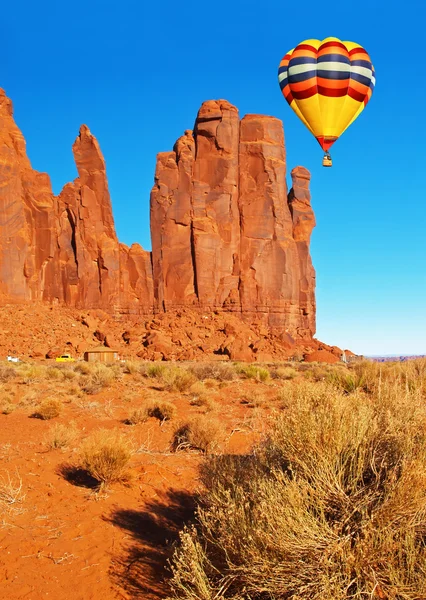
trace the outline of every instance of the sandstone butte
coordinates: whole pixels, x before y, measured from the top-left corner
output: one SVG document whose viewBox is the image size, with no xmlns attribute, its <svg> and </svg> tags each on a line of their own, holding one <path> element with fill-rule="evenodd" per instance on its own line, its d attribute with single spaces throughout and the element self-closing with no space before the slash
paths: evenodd
<svg viewBox="0 0 426 600">
<path fill-rule="evenodd" d="M 66 185 L 58 196 L 53 195 L 49 175 L 33 170 L 27 155 L 24 137 L 14 121 L 12 103 L 0 89 L 0 295 L 12 301 L 28 301 L 79 309 L 100 309 L 118 318 L 159 315 L 189 309 L 196 313 L 231 313 L 241 321 L 267 329 L 288 345 L 312 342 L 315 331 L 315 274 L 309 251 L 310 238 L 315 221 L 310 202 L 310 174 L 303 166 L 291 170 L 292 187 L 288 192 L 286 180 L 286 155 L 282 122 L 271 116 L 247 115 L 240 120 L 237 108 L 224 100 L 204 102 L 199 110 L 193 131 L 187 130 L 177 141 L 172 151 L 158 154 L 150 207 L 152 252 L 146 251 L 137 243 L 129 247 L 119 242 L 116 235 L 104 159 L 98 143 L 87 126 L 82 125 L 72 148 L 79 177 Z M 238 335 L 234 335 L 234 347 L 239 345 Z"/>
</svg>

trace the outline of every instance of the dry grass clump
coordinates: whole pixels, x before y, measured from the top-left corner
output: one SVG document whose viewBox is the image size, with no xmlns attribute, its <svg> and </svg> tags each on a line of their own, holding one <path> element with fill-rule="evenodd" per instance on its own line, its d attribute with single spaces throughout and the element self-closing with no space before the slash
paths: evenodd
<svg viewBox="0 0 426 600">
<path fill-rule="evenodd" d="M 8 415 L 12 413 L 17 407 L 15 404 L 8 399 L 3 399 L 1 403 L 0 404 L 0 410 L 1 414 L 6 415 Z"/>
<path fill-rule="evenodd" d="M 6 364 L 0 364 L 0 382 L 5 383 L 16 377 L 17 373 L 16 369 Z"/>
<path fill-rule="evenodd" d="M 285 411 L 273 420 L 269 434 L 248 457 L 216 457 L 209 460 L 202 474 L 205 492 L 198 509 L 196 526 L 181 532 L 181 544 L 173 557 L 171 586 L 175 597 L 182 600 L 273 600 L 322 600 L 337 599 L 366 600 L 372 598 L 400 600 L 418 600 L 426 597 L 426 407 L 420 390 L 411 390 L 398 380 L 393 379 L 375 384 L 373 392 L 348 393 L 325 383 L 288 384 L 283 387 L 294 387 L 295 392 Z"/>
<path fill-rule="evenodd" d="M 89 473 L 92 477 L 98 481 L 101 487 L 105 487 L 115 482 L 124 481 L 128 479 L 128 464 L 132 455 L 132 446 L 128 439 L 119 430 L 111 430 L 101 429 L 93 432 L 82 442 L 80 449 L 80 466 Z"/>
<path fill-rule="evenodd" d="M 132 360 L 126 360 L 126 361 L 123 368 L 125 374 L 126 373 L 132 375 L 136 375 L 141 374 L 140 365 L 140 361 Z"/>
<path fill-rule="evenodd" d="M 190 390 L 191 396 L 190 405 L 194 406 L 203 407 L 206 412 L 211 412 L 217 408 L 217 404 L 213 398 L 212 393 L 213 395 L 212 388 L 206 387 L 205 382 L 198 381 L 191 386 Z"/>
<path fill-rule="evenodd" d="M 173 419 L 176 415 L 177 411 L 176 406 L 171 402 L 163 400 L 156 400 L 150 400 L 140 407 L 134 409 L 126 420 L 126 424 L 135 425 L 146 422 L 149 417 L 153 417 L 162 422 Z"/>
<path fill-rule="evenodd" d="M 69 447 L 76 439 L 78 435 L 78 430 L 74 421 L 66 424 L 56 424 L 51 427 L 48 433 L 45 438 L 45 442 L 49 449 L 63 449 Z"/>
<path fill-rule="evenodd" d="M 4 389 L 0 389 L 0 413 L 6 415 L 10 414 L 17 408 L 16 404 L 13 403 L 13 397 L 10 393 L 6 393 Z"/>
<path fill-rule="evenodd" d="M 44 400 L 37 406 L 33 416 L 40 419 L 45 420 L 49 420 L 59 416 L 63 409 L 63 404 L 61 400 L 54 398 L 48 398 Z"/>
<path fill-rule="evenodd" d="M 135 425 L 146 422 L 149 417 L 148 410 L 148 408 L 149 407 L 145 406 L 140 408 L 135 408 L 130 414 L 126 421 L 127 424 L 131 425 Z"/>
<path fill-rule="evenodd" d="M 146 375 L 151 378 L 160 379 L 161 379 L 164 374 L 168 369 L 169 367 L 166 365 L 162 363 L 156 363 L 149 365 L 146 370 Z"/>
<path fill-rule="evenodd" d="M 149 417 L 154 417 L 163 422 L 164 421 L 173 419 L 176 415 L 177 411 L 176 406 L 172 402 L 161 400 L 153 400 L 148 403 L 146 410 Z"/>
<path fill-rule="evenodd" d="M 241 404 L 245 404 L 251 408 L 259 407 L 258 408 L 266 406 L 266 398 L 262 391 L 256 389 L 252 389 L 245 392 L 241 395 L 240 400 Z"/>
<path fill-rule="evenodd" d="M 17 367 L 17 372 L 22 378 L 22 382 L 28 385 L 36 382 L 45 378 L 47 369 L 41 365 L 31 364 L 24 364 Z"/>
<path fill-rule="evenodd" d="M 191 371 L 199 381 L 203 381 L 209 379 L 219 381 L 233 381 L 236 377 L 236 371 L 234 365 L 223 362 L 212 362 L 210 363 L 197 363 L 191 366 Z"/>
<path fill-rule="evenodd" d="M 117 377 L 118 373 L 114 366 L 108 366 L 99 362 L 89 364 L 88 362 L 89 368 L 88 373 L 83 377 L 81 379 L 81 389 L 87 394 L 92 395 L 97 393 L 112 383 Z"/>
<path fill-rule="evenodd" d="M 291 380 L 298 376 L 298 372 L 294 367 L 288 366 L 280 366 L 275 369 L 272 373 L 272 377 L 275 379 L 286 380 Z"/>
<path fill-rule="evenodd" d="M 190 400 L 190 405 L 199 407 L 204 408 L 206 413 L 211 412 L 218 409 L 218 403 L 213 399 L 207 396 L 203 395 L 204 396 L 195 396 Z"/>
<path fill-rule="evenodd" d="M 53 367 L 48 367 L 46 370 L 46 378 L 50 380 L 59 381 L 63 380 L 64 379 L 62 370 L 55 366 L 51 366 Z"/>
<path fill-rule="evenodd" d="M 179 367 L 170 367 L 164 371 L 161 378 L 164 385 L 164 390 L 184 393 L 189 390 L 196 380 L 195 376 L 190 371 L 183 369 Z"/>
<path fill-rule="evenodd" d="M 187 449 L 192 449 L 199 450 L 205 453 L 211 453 L 217 450 L 223 440 L 223 426 L 218 420 L 209 416 L 202 415 L 194 417 L 180 424 L 174 431 L 172 443 L 172 450 L 177 451 Z"/>
<path fill-rule="evenodd" d="M 25 494 L 23 492 L 23 486 L 22 479 L 17 471 L 14 477 L 7 471 L 0 475 L 0 514 L 3 512 L 19 512 L 19 504 L 23 502 L 25 498 Z"/>
<path fill-rule="evenodd" d="M 254 365 L 238 365 L 238 373 L 244 377 L 248 379 L 253 379 L 259 382 L 266 382 L 270 377 L 270 373 L 268 369 Z"/>
</svg>

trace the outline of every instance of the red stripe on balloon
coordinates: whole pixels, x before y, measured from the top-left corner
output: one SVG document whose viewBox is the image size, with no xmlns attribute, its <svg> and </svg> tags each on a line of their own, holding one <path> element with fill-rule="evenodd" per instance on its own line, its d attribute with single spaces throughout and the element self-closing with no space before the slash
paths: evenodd
<svg viewBox="0 0 426 600">
<path fill-rule="evenodd" d="M 348 89 L 347 87 L 339 89 L 328 88 L 323 86 L 318 85 L 318 93 L 323 96 L 328 97 L 342 97 L 346 95 L 347 95 Z"/>
<path fill-rule="evenodd" d="M 292 90 L 292 92 L 294 99 L 299 100 L 307 99 L 317 94 L 317 85 L 315 85 L 309 88 L 309 89 L 298 92 Z"/>
<path fill-rule="evenodd" d="M 308 50 L 315 53 L 317 52 L 317 49 L 314 47 L 310 45 L 306 44 L 300 44 L 295 48 L 294 52 L 297 50 Z"/>
<path fill-rule="evenodd" d="M 355 90 L 350 86 L 349 87 L 347 93 L 349 97 L 359 102 L 364 102 L 365 98 L 369 96 L 366 96 L 366 94 L 363 94 Z"/>
<path fill-rule="evenodd" d="M 343 43 L 336 41 L 330 41 L 325 43 L 320 46 L 319 50 L 322 50 L 326 48 L 337 47 L 343 49 L 347 54 L 347 49 L 345 45 Z"/>
</svg>

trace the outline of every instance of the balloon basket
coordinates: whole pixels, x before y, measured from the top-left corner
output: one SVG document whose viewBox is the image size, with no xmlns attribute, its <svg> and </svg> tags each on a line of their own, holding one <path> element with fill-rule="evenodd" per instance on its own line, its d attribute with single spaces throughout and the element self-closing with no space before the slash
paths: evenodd
<svg viewBox="0 0 426 600">
<path fill-rule="evenodd" d="M 331 154 L 326 153 L 323 158 L 323 159 L 322 163 L 323 167 L 332 167 L 332 159 L 330 155 Z"/>
</svg>

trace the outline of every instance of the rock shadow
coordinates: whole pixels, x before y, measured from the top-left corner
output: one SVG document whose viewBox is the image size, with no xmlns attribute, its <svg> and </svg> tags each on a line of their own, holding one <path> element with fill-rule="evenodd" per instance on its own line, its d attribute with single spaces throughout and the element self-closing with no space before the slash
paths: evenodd
<svg viewBox="0 0 426 600">
<path fill-rule="evenodd" d="M 130 546 L 121 557 L 113 558 L 110 574 L 114 582 L 127 592 L 133 599 L 158 600 L 165 598 L 170 591 L 167 582 L 170 573 L 167 566 L 172 555 L 175 543 L 178 539 L 180 530 L 194 519 L 195 507 L 195 495 L 182 491 L 170 490 L 161 496 L 159 500 L 146 503 L 142 510 L 125 510 L 117 509 L 108 517 L 103 517 L 106 521 L 127 532 L 131 536 L 132 542 Z"/>
</svg>

